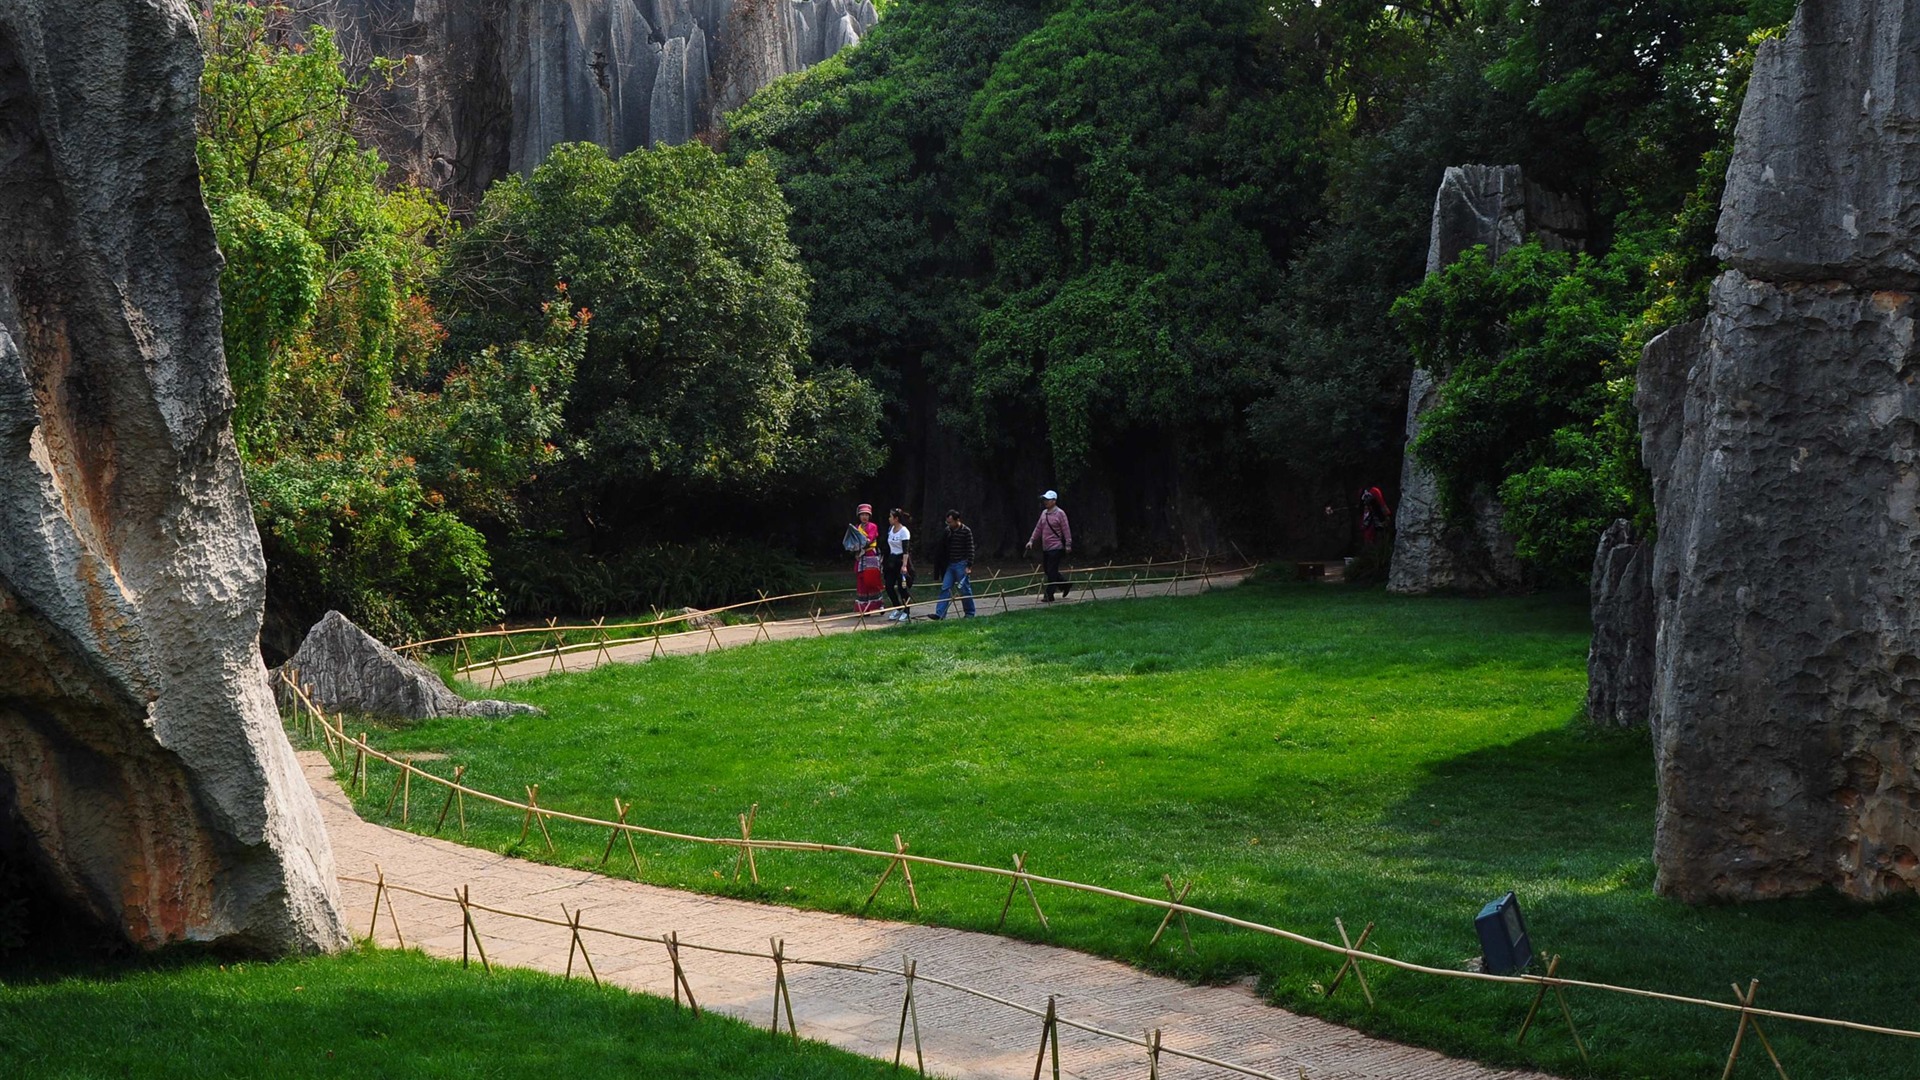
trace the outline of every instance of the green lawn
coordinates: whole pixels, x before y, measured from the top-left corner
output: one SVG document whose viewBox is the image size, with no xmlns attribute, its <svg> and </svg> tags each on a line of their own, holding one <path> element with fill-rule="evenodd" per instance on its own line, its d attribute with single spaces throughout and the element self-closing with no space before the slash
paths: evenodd
<svg viewBox="0 0 1920 1080">
<path fill-rule="evenodd" d="M 1730 1000 L 1729 981 L 1761 978 L 1761 1004 L 1905 1027 L 1920 1025 L 1920 905 L 1866 909 L 1827 899 L 1736 908 L 1688 909 L 1651 894 L 1654 785 L 1646 738 L 1591 734 L 1581 722 L 1587 625 L 1579 596 L 1482 601 L 1392 598 L 1377 590 L 1262 582 L 1197 598 L 1127 601 L 754 647 L 554 678 L 514 689 L 550 715 L 502 721 L 446 719 L 374 736 L 383 749 L 446 752 L 478 787 L 510 795 L 537 781 L 543 806 L 607 816 L 614 796 L 636 802 L 633 821 L 708 835 L 737 834 L 735 815 L 758 802 L 756 835 L 886 847 L 897 830 L 922 854 L 1004 865 L 1024 850 L 1034 871 L 1153 895 L 1164 873 L 1195 880 L 1192 903 L 1328 938 L 1338 915 L 1351 927 L 1377 922 L 1372 946 L 1413 961 L 1456 967 L 1478 953 L 1470 920 L 1484 901 L 1517 889 L 1541 949 L 1564 954 L 1563 975 Z M 1581 1073 L 1570 1039 L 1556 1023 L 1518 1049 L 1512 1039 L 1531 996 L 1523 990 L 1374 970 L 1375 1010 L 1347 987 L 1332 1001 L 1317 992 L 1336 967 L 1323 953 L 1196 921 L 1192 956 L 1174 932 L 1148 953 L 1157 912 L 1083 894 L 1043 890 L 1051 934 L 1016 904 L 1006 932 L 1113 956 L 1196 980 L 1256 974 L 1274 1002 L 1448 1051 Z M 1731 1015 L 1578 992 L 1571 999 L 1599 1076 L 1716 1077 L 1734 1033 Z M 733 885 L 731 851 L 661 842 L 642 844 L 646 881 L 835 910 L 858 910 L 880 867 L 861 859 L 813 854 L 761 854 L 762 888 Z M 1774 1023 L 1768 1031 L 1792 1075 L 1902 1078 L 1920 1075 L 1920 1043 Z M 916 873 L 926 922 L 992 930 L 1007 889 L 1002 881 L 926 868 Z M 520 814 L 468 806 L 474 844 L 582 866 L 597 862 L 606 832 L 555 824 L 556 857 L 538 839 L 519 847 Z M 890 883 L 873 911 L 913 919 L 904 894 Z M 380 769 L 361 811 L 380 817 L 392 774 Z"/>
<path fill-rule="evenodd" d="M 255 1078 L 440 1077 L 464 1079 L 542 1077 L 672 1077 L 676 1080 L 828 1080 L 889 1075 L 887 1066 L 815 1043 L 794 1044 L 728 1018 L 677 1012 L 671 1001 L 534 973 L 501 969 L 491 976 L 409 952 L 363 950 L 336 957 L 269 963 L 218 964 L 210 960 L 164 960 L 137 967 L 41 979 L 0 972 L 0 1076 L 37 1080 L 138 1077 Z"/>
</svg>

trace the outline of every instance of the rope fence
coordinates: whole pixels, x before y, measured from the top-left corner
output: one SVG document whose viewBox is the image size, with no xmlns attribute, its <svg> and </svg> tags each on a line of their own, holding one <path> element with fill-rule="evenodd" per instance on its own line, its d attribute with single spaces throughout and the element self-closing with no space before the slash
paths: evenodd
<svg viewBox="0 0 1920 1080">
<path fill-rule="evenodd" d="M 902 1007 L 903 1021 L 896 1047 L 896 1066 L 909 1030 L 914 1040 L 919 1073 L 926 1076 L 913 986 L 923 982 L 1042 1019 L 1042 1062 L 1050 1050 L 1057 1062 L 1057 1041 L 1048 1044 L 1052 1028 L 1064 1027 L 1147 1050 L 1152 1075 L 1157 1076 L 1159 1056 L 1178 1058 L 1263 1080 L 1296 1080 L 1166 1044 L 1161 1028 L 1137 1037 L 1059 1015 L 1053 994 L 1044 1009 L 925 973 L 911 957 L 904 957 L 899 969 L 850 962 L 807 958 L 786 953 L 786 939 L 771 939 L 768 952 L 698 943 L 680 937 L 677 932 L 643 934 L 587 924 L 580 910 L 563 910 L 561 919 L 486 905 L 472 899 L 470 885 L 451 895 L 413 888 L 388 879 L 381 870 L 375 879 L 341 876 L 341 882 L 374 886 L 373 917 L 366 939 L 374 941 L 384 897 L 396 941 L 405 946 L 390 894 L 397 893 L 461 907 L 464 934 L 470 935 L 487 971 L 492 969 L 478 945 L 478 931 L 470 915 L 479 912 L 570 931 L 568 979 L 572 977 L 572 959 L 577 952 L 596 985 L 601 981 L 592 967 L 582 934 L 594 934 L 637 943 L 660 944 L 667 950 L 677 1006 L 683 988 L 691 1010 L 700 1012 L 679 954 L 683 950 L 766 961 L 774 966 L 774 1017 L 769 1030 L 778 1036 L 783 1005 L 789 1034 L 799 1039 L 784 971 L 785 966 L 808 967 L 902 979 L 907 988 Z"/>
<path fill-rule="evenodd" d="M 593 666 L 611 659 L 607 651 L 613 647 L 652 642 L 649 659 L 667 653 L 674 641 L 706 636 L 709 649 L 722 647 L 718 636 L 725 616 L 752 609 L 756 641 L 767 635 L 768 613 L 772 606 L 853 594 L 855 589 L 819 589 L 766 597 L 719 607 L 664 615 L 649 620 L 608 624 L 603 618 L 589 624 L 562 625 L 550 618 L 545 625 L 481 630 L 406 643 L 395 647 L 398 653 L 414 656 L 449 645 L 454 676 L 466 678 L 485 670 L 490 688 L 506 681 L 502 666 L 548 658 L 548 673 L 567 670 L 564 658 L 581 653 L 597 653 Z M 1240 557 L 1237 564 L 1215 567 L 1214 560 L 1226 557 L 1212 553 L 1169 561 L 1081 567 L 1063 570 L 1076 587 L 1091 590 L 1096 597 L 1098 588 L 1123 588 L 1123 595 L 1137 595 L 1138 587 L 1172 583 L 1176 594 L 1181 583 L 1198 579 L 1211 587 L 1212 579 L 1249 573 L 1260 565 Z M 1009 610 L 1008 598 L 1045 588 L 1044 571 L 1037 569 L 1007 576 L 996 570 L 973 594 L 977 605 L 999 600 L 1002 610 Z M 819 607 L 801 614 L 822 637 L 830 625 L 851 621 L 861 627 L 877 616 L 909 609 L 911 604 L 827 616 Z M 499 642 L 490 656 L 476 657 L 474 643 Z M 511 652 L 517 641 L 531 637 L 541 644 L 527 651 Z M 702 625 L 670 631 L 666 627 L 681 626 L 705 619 Z M 585 640 L 569 641 L 569 635 L 588 635 Z"/>
<path fill-rule="evenodd" d="M 1035 885 L 1098 896 L 1164 912 L 1155 942 L 1177 916 L 1185 929 L 1188 916 L 1275 938 L 1341 958 L 1340 975 L 1328 991 L 1330 996 L 1350 970 L 1365 988 L 1364 963 L 1424 976 L 1530 988 L 1538 991 L 1521 1039 L 1547 993 L 1555 993 L 1577 1044 L 1579 1034 L 1563 999 L 1567 989 L 1609 993 L 1738 1015 L 1739 1028 L 1728 1064 L 1729 1073 L 1750 1027 L 1768 1049 L 1756 1021 L 1766 1019 L 1908 1039 L 1920 1039 L 1919 1031 L 1756 1006 L 1757 979 L 1744 990 L 1735 982 L 1732 1002 L 1559 976 L 1556 957 L 1547 974 L 1500 975 L 1479 971 L 1428 966 L 1363 948 L 1371 923 L 1355 943 L 1337 920 L 1340 943 L 1185 903 L 1188 890 L 1175 891 L 1172 879 L 1167 877 L 1168 899 L 1034 873 L 1026 868 L 1024 856 L 1017 856 L 1011 868 L 968 863 L 912 853 L 899 833 L 892 851 L 841 844 L 752 837 L 750 814 L 740 814 L 740 836 L 704 836 L 637 824 L 626 820 L 632 805 L 615 800 L 619 820 L 602 819 L 538 805 L 538 785 L 527 785 L 525 801 L 500 796 L 424 771 L 409 761 L 369 747 L 366 732 L 350 737 L 341 721 L 319 709 L 294 674 L 283 668 L 281 677 L 293 692 L 295 728 L 324 743 L 338 768 L 350 766 L 347 785 L 366 795 L 370 765 L 377 761 L 398 770 L 388 807 L 409 790 L 413 775 L 448 790 L 435 832 L 447 819 L 447 807 L 458 805 L 465 837 L 465 797 L 523 813 L 522 842 L 537 820 L 549 851 L 555 850 L 546 822 L 562 822 L 609 830 L 607 853 L 611 854 L 616 837 L 640 835 L 688 843 L 734 848 L 742 858 L 756 851 L 824 853 L 884 861 L 886 865 L 867 900 L 869 905 L 894 871 L 899 870 L 917 911 L 911 868 L 935 868 L 1007 879 L 1010 892 L 1001 916 L 1002 925 L 1017 890 L 1024 887 L 1042 921 Z M 465 766 L 454 766 L 457 778 L 464 776 Z M 1774 1060 L 1779 1076 L 1787 1074 Z M 1367 986 L 1369 1004 L 1375 995 Z M 403 824 L 408 811 L 402 802 Z"/>
</svg>

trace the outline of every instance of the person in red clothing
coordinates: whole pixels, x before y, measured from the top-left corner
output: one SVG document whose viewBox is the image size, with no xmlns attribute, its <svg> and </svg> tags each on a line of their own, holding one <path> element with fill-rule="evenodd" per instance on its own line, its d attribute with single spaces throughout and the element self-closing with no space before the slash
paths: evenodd
<svg viewBox="0 0 1920 1080">
<path fill-rule="evenodd" d="M 1362 543 L 1367 547 L 1373 547 L 1392 520 L 1392 513 L 1380 488 L 1375 486 L 1364 489 L 1360 496 Z"/>
<path fill-rule="evenodd" d="M 848 530 L 859 535 L 863 542 L 856 554 L 856 573 L 855 610 L 861 614 L 868 614 L 882 610 L 884 588 L 883 561 L 878 548 L 880 533 L 878 525 L 874 522 L 871 504 L 862 503 L 857 508 L 857 522 Z"/>
<path fill-rule="evenodd" d="M 1071 584 L 1060 570 L 1064 556 L 1072 551 L 1072 534 L 1067 514 L 1057 506 L 1058 491 L 1048 490 L 1042 496 L 1043 508 L 1025 549 L 1030 552 L 1037 544 L 1041 547 L 1046 584 L 1042 600 L 1049 603 L 1053 601 L 1056 587 L 1063 598 L 1070 592 Z"/>
</svg>

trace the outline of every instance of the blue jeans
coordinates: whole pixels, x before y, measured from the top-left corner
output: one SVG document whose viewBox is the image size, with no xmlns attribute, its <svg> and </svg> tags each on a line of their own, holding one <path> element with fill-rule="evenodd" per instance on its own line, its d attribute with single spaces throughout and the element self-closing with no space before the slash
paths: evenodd
<svg viewBox="0 0 1920 1080">
<path fill-rule="evenodd" d="M 962 598 L 965 614 L 970 617 L 976 614 L 974 598 L 968 573 L 969 563 L 957 562 L 948 565 L 944 571 L 934 615 L 935 620 L 944 618 L 952 595 L 957 591 Z"/>
</svg>

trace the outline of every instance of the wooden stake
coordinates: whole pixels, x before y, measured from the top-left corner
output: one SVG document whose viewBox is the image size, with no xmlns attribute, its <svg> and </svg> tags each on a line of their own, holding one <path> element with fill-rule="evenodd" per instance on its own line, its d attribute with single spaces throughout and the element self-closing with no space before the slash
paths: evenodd
<svg viewBox="0 0 1920 1080">
<path fill-rule="evenodd" d="M 652 648 L 649 656 L 649 660 L 660 657 L 662 650 L 661 633 L 657 625 L 653 635 Z"/>
<path fill-rule="evenodd" d="M 366 741 L 367 735 L 363 730 L 356 745 L 356 754 L 353 774 L 350 776 L 349 787 L 353 786 L 357 782 L 362 796 L 366 794 L 366 780 L 367 750 Z"/>
<path fill-rule="evenodd" d="M 631 831 L 618 827 L 611 829 L 608 842 L 599 865 L 604 867 L 610 855 L 617 838 L 624 835 L 633 863 L 636 876 L 641 874 L 641 866 L 633 843 Z M 616 796 L 614 803 L 619 824 L 625 826 L 627 814 L 632 807 L 631 803 L 624 803 Z"/>
<path fill-rule="evenodd" d="M 711 620 L 706 627 L 709 635 L 707 645 L 704 652 L 710 652 L 715 648 L 722 647 L 718 639 L 716 626 Z"/>
<path fill-rule="evenodd" d="M 452 783 L 448 790 L 447 798 L 442 810 L 439 814 L 434 829 L 436 835 L 444 825 L 444 820 L 459 794 L 458 788 L 466 767 L 462 765 L 455 765 Z M 462 815 L 463 826 L 462 831 L 464 837 L 464 815 Z"/>
<path fill-rule="evenodd" d="M 605 615 L 596 620 L 596 642 L 598 647 L 596 653 L 596 664 L 612 663 L 611 657 L 607 647 L 608 641 L 604 625 Z"/>
<path fill-rule="evenodd" d="M 1516 1039 L 1516 1046 L 1523 1042 L 1549 989 L 1554 993 L 1560 1010 L 1583 1060 L 1588 1061 L 1587 1052 L 1579 1035 L 1565 998 L 1563 987 L 1544 981 L 1541 982 Z M 1551 980 L 1555 974 L 1561 959 L 1560 954 L 1554 954 L 1549 960 L 1545 975 L 1546 979 Z"/>
<path fill-rule="evenodd" d="M 1175 916 L 1179 917 L 1181 926 L 1189 952 L 1194 952 L 1186 912 L 1168 908 L 1148 945 L 1149 951 L 1154 947 Z M 1163 882 L 1172 902 L 1178 906 L 1184 903 L 1194 884 L 1191 879 L 1185 882 L 1176 895 L 1170 875 L 1163 874 Z"/>
<path fill-rule="evenodd" d="M 766 641 L 771 641 L 770 634 L 767 629 L 767 621 L 765 613 L 762 613 L 757 616 L 757 631 L 753 642 Z"/>
<path fill-rule="evenodd" d="M 700 1011 L 680 960 L 676 930 L 661 938 L 666 947 L 672 965 L 674 982 L 674 1002 L 679 1007 L 682 990 L 685 992 L 687 1003 L 695 1017 L 699 1016 Z"/>
<path fill-rule="evenodd" d="M 1161 1050 L 1161 1029 L 1155 1029 L 1145 1034 L 1150 1070 L 1149 1080 L 1159 1080 L 1159 1058 Z"/>
<path fill-rule="evenodd" d="M 819 619 L 822 609 L 816 608 L 810 616 L 814 628 L 818 637 L 824 637 L 824 630 L 819 623 Z"/>
<path fill-rule="evenodd" d="M 523 819 L 523 829 L 520 838 L 521 843 L 525 842 L 530 821 L 539 823 L 549 854 L 554 853 L 555 849 L 543 814 L 537 806 L 538 783 L 526 786 L 528 801 L 526 815 Z"/>
<path fill-rule="evenodd" d="M 757 811 L 757 803 L 753 803 L 748 812 L 738 816 L 742 842 L 737 852 L 733 878 L 736 883 L 739 879 L 743 860 L 750 872 L 752 884 L 756 885 L 760 884 L 755 863 L 750 834 Z"/>
<path fill-rule="evenodd" d="M 869 906 L 895 868 L 900 869 L 903 875 L 904 883 L 916 912 L 920 910 L 917 893 L 910 868 L 905 860 L 897 858 L 889 861 L 882 874 L 863 905 Z M 903 855 L 909 847 L 897 832 L 894 836 L 896 853 Z"/>
<path fill-rule="evenodd" d="M 1763 1047 L 1781 1080 L 1788 1080 L 1788 1075 L 1760 1026 L 1757 1018 L 1751 1016 L 1748 1010 L 1752 1008 L 1757 994 L 1758 980 L 1753 978 L 1744 994 L 1737 984 L 1732 984 L 1733 995 L 1741 1005 L 1740 1020 L 1732 1048 L 1721 1080 L 1729 1080 L 1737 1061 L 1745 1031 L 1751 1027 Z"/>
<path fill-rule="evenodd" d="M 770 1031 L 777 1040 L 782 1004 L 784 1002 L 789 1031 L 795 1043 L 800 1042 L 793 1015 L 790 992 L 784 974 L 784 939 L 770 938 L 771 954 L 776 970 L 776 977 L 773 1007 L 773 1014 Z"/>
<path fill-rule="evenodd" d="M 1026 872 L 1025 861 L 1025 853 L 1017 853 L 1012 857 L 1017 876 L 1010 880 L 1009 893 L 1003 908 L 997 928 L 1003 928 L 1015 895 L 1020 886 L 1024 884 L 1030 901 L 1043 930 L 1050 930 L 1050 926 L 1037 900 Z"/>
<path fill-rule="evenodd" d="M 903 957 L 903 973 L 905 980 L 905 995 L 896 1042 L 895 1071 L 900 1068 L 907 1025 L 911 1020 L 915 1042 L 917 1071 L 925 1076 L 924 1058 L 917 1018 L 917 1007 L 915 997 L 915 981 L 917 970 L 917 961 Z"/>
<path fill-rule="evenodd" d="M 461 892 L 454 895 L 461 907 L 463 915 L 463 944 L 462 962 L 464 968 L 468 963 L 467 941 L 470 936 L 474 949 L 478 954 L 487 973 L 491 975 L 491 968 L 472 916 L 470 901 L 470 886 L 463 886 Z"/>
<path fill-rule="evenodd" d="M 1052 1053 L 1052 1072 L 1053 1080 L 1059 1080 L 1060 1074 L 1057 1015 L 1054 996 L 1049 995 L 1047 1009 L 1044 1019 L 1040 1048 L 1032 1080 L 1039 1080 L 1050 1049 Z"/>
<path fill-rule="evenodd" d="M 1350 938 L 1342 920 L 1336 916 L 1336 927 L 1344 944 L 1349 951 L 1340 971 L 1328 993 L 1330 997 L 1338 985 L 1341 977 L 1349 969 L 1353 972 L 1370 1009 L 1374 1007 L 1375 1003 L 1365 976 L 1355 957 L 1351 953 L 1359 947 Z M 1371 921 L 1363 930 L 1361 940 L 1362 944 L 1373 927 Z"/>
<path fill-rule="evenodd" d="M 1133 573 L 1126 591 L 1122 598 L 1138 598 L 1137 586 L 1140 575 L 1137 571 Z"/>
<path fill-rule="evenodd" d="M 573 967 L 573 957 L 576 949 L 584 962 L 595 985 L 601 985 L 596 972 L 585 947 L 580 931 L 582 913 L 578 908 L 570 913 L 562 903 L 563 916 L 568 919 L 572 935 L 565 978 L 570 980 Z"/>
<path fill-rule="evenodd" d="M 404 784 L 407 771 L 403 765 L 395 778 L 388 802 L 383 811 L 383 816 L 390 816 L 395 805 L 398 801 Z"/>
</svg>

